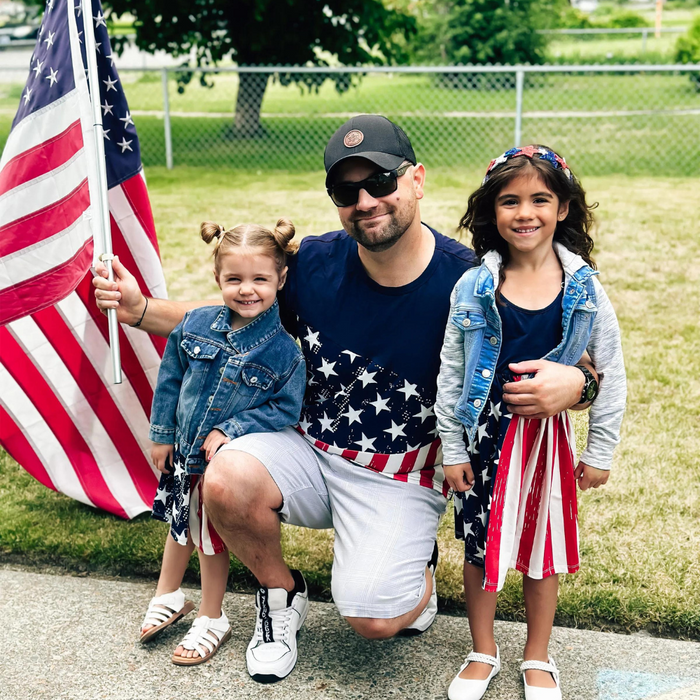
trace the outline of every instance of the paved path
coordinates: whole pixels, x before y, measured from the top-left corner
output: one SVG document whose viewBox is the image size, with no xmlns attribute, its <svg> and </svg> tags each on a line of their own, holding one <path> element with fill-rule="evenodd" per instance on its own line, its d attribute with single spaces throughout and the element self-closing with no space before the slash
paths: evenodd
<svg viewBox="0 0 700 700">
<path fill-rule="evenodd" d="M 226 594 L 225 609 L 235 626 L 233 636 L 212 661 L 194 668 L 181 668 L 170 664 L 170 654 L 187 628 L 186 622 L 179 622 L 145 647 L 134 642 L 135 634 L 154 587 L 146 583 L 40 574 L 0 567 L 0 644 L 4 650 L 0 658 L 0 699 L 143 700 L 190 700 L 215 698 L 276 700 L 377 699 L 446 699 L 446 688 L 470 645 L 466 619 L 440 615 L 430 631 L 417 638 L 370 642 L 356 636 L 338 615 L 333 604 L 312 602 L 307 621 L 299 636 L 300 659 L 294 672 L 283 683 L 261 686 L 250 679 L 245 669 L 244 654 L 254 622 L 254 603 L 250 595 Z M 700 700 L 700 644 L 657 639 L 640 635 L 629 636 L 556 628 L 551 649 L 562 671 L 564 697 L 568 700 Z M 518 671 L 525 634 L 524 624 L 496 623 L 504 666 L 484 700 L 519 700 L 523 697 Z M 188 591 L 198 601 L 198 590 Z"/>
</svg>

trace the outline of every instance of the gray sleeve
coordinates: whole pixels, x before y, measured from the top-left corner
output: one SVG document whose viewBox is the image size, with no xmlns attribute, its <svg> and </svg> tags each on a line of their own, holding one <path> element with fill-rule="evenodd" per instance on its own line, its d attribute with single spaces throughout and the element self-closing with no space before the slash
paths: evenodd
<svg viewBox="0 0 700 700">
<path fill-rule="evenodd" d="M 614 309 L 601 284 L 594 278 L 596 296 L 597 312 L 587 350 L 590 355 L 599 377 L 600 391 L 590 409 L 587 447 L 579 458 L 585 463 L 598 469 L 607 470 L 611 469 L 613 450 L 620 440 L 620 428 L 625 408 L 627 392 L 626 379 L 619 327 Z"/>
<path fill-rule="evenodd" d="M 438 379 L 437 398 L 435 406 L 435 412 L 437 419 L 437 426 L 442 443 L 443 455 L 443 463 L 447 465 L 466 463 L 470 462 L 463 438 L 464 432 L 464 427 L 454 414 L 454 410 L 462 393 L 465 367 L 464 348 L 462 332 L 448 319 L 441 355 L 441 364 Z M 454 289 L 451 296 L 450 318 L 452 316 L 456 294 Z"/>
</svg>

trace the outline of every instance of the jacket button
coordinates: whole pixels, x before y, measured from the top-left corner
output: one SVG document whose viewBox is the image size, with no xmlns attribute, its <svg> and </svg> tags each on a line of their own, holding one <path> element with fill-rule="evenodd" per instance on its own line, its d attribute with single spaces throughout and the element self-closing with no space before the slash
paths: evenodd
<svg viewBox="0 0 700 700">
<path fill-rule="evenodd" d="M 480 408 L 482 404 L 482 402 L 479 398 L 474 401 L 474 405 L 476 408 Z"/>
<path fill-rule="evenodd" d="M 219 370 L 219 374 L 222 375 L 223 375 L 224 371 L 224 367 L 220 367 Z"/>
<path fill-rule="evenodd" d="M 587 308 L 593 308 L 594 305 L 592 301 L 588 300 L 587 300 L 585 304 Z"/>
<path fill-rule="evenodd" d="M 493 336 L 492 335 L 489 339 L 490 344 L 493 345 L 497 345 L 498 341 L 497 337 Z"/>
<path fill-rule="evenodd" d="M 194 354 L 198 354 L 201 352 L 201 348 L 199 346 L 195 346 L 193 350 Z"/>
<path fill-rule="evenodd" d="M 462 324 L 464 327 L 468 327 L 471 325 L 471 321 L 469 318 L 465 318 L 462 323 Z"/>
<path fill-rule="evenodd" d="M 491 371 L 487 369 L 484 369 L 482 372 L 482 376 L 485 378 L 489 378 L 491 375 Z"/>
<path fill-rule="evenodd" d="M 212 403 L 213 399 L 213 395 L 211 396 L 209 396 L 207 401 L 210 405 Z"/>
<path fill-rule="evenodd" d="M 252 384 L 256 384 L 258 380 L 258 378 L 254 376 L 255 377 L 252 377 L 250 381 L 251 381 Z"/>
</svg>

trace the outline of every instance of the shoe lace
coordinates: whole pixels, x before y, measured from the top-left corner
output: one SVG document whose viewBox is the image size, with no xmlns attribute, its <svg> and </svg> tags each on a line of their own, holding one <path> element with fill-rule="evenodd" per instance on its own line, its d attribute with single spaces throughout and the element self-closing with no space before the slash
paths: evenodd
<svg viewBox="0 0 700 700">
<path fill-rule="evenodd" d="M 264 638 L 263 629 L 264 618 L 268 618 L 272 622 L 273 640 L 286 643 L 289 636 L 290 621 L 295 610 L 291 606 L 278 610 L 269 610 L 265 612 L 259 608 L 256 623 L 256 636 L 259 640 Z"/>
</svg>

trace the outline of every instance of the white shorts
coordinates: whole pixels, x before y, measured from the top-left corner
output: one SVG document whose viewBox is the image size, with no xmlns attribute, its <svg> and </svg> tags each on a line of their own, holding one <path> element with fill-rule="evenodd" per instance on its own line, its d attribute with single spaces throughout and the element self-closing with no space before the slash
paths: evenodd
<svg viewBox="0 0 700 700">
<path fill-rule="evenodd" d="M 439 520 L 446 508 L 446 499 L 437 491 L 420 485 L 398 481 L 315 448 L 292 427 L 277 433 L 254 433 L 235 439 L 219 449 L 241 451 L 258 459 L 266 467 L 282 494 L 284 501 L 279 513 L 283 522 L 304 527 L 335 529 L 334 558 L 332 573 L 332 595 L 340 614 L 345 617 L 395 618 L 416 608 L 425 592 L 425 569 L 433 551 Z"/>
</svg>

